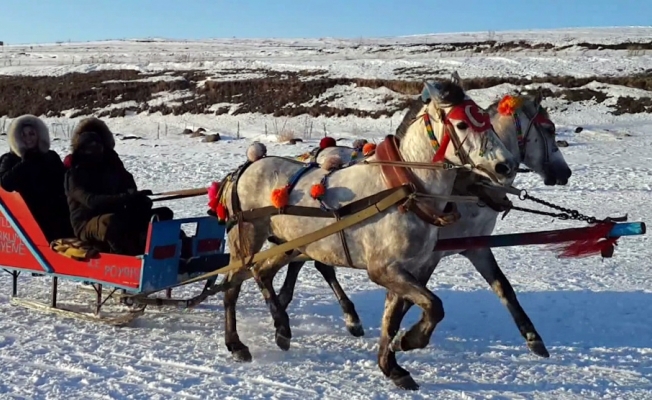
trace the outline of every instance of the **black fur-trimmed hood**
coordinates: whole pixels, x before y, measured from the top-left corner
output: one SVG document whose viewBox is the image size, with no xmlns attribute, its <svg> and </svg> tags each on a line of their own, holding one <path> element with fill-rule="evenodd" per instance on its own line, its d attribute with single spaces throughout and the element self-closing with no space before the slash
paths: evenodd
<svg viewBox="0 0 652 400">
<path fill-rule="evenodd" d="M 82 119 L 73 132 L 71 140 L 71 151 L 75 151 L 78 147 L 81 134 L 88 132 L 94 132 L 100 136 L 104 144 L 105 148 L 113 150 L 115 147 L 115 140 L 113 134 L 104 121 L 94 117 Z"/>
</svg>

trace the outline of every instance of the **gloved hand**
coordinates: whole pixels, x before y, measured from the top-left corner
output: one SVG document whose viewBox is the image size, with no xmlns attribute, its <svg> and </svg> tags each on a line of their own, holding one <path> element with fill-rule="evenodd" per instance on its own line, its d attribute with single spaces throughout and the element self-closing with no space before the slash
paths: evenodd
<svg viewBox="0 0 652 400">
<path fill-rule="evenodd" d="M 153 202 L 146 194 L 142 193 L 144 191 L 131 191 L 127 203 L 127 208 L 137 210 L 149 210 L 153 207 Z"/>
<path fill-rule="evenodd" d="M 133 196 L 148 196 L 153 195 L 153 192 L 152 191 L 148 189 L 144 190 L 139 190 L 132 188 L 128 189 L 127 190 L 128 195 Z"/>
</svg>

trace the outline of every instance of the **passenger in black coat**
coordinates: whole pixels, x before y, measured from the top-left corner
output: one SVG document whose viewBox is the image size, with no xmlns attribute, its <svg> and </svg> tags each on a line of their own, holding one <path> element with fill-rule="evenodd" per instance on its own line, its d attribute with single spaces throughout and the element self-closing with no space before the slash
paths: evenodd
<svg viewBox="0 0 652 400">
<path fill-rule="evenodd" d="M 161 220 L 171 219 L 173 215 L 169 208 L 152 209 L 151 190 L 139 191 L 132 174 L 127 171 L 115 150 L 113 136 L 104 122 L 96 118 L 89 118 L 82 121 L 73 133 L 72 140 L 72 151 L 70 159 L 70 169 L 66 172 L 65 187 L 71 221 L 76 237 L 81 240 L 97 246 L 103 251 L 127 255 L 138 255 L 144 253 L 148 223 L 153 215 L 157 214 Z"/>
<path fill-rule="evenodd" d="M 0 156 L 0 186 L 7 192 L 19 192 L 48 241 L 52 241 L 56 239 L 73 237 L 64 187 L 65 168 L 59 155 L 54 151 L 50 149 L 50 138 L 48 128 L 42 120 L 32 115 L 23 115 L 13 120 L 9 127 L 7 134 L 10 151 Z"/>
</svg>

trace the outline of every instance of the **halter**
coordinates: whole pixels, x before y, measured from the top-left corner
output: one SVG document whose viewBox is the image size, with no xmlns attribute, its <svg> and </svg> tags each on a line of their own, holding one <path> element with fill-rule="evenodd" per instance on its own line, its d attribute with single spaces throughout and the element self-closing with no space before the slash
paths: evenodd
<svg viewBox="0 0 652 400">
<path fill-rule="evenodd" d="M 527 138 L 534 124 L 539 132 L 542 132 L 541 124 L 548 124 L 554 127 L 555 125 L 550 119 L 543 116 L 541 104 L 537 105 L 535 113 L 531 118 L 522 107 L 517 110 L 516 109 L 512 115 L 517 133 L 517 141 L 522 163 L 525 159 L 526 147 Z M 540 134 L 545 148 L 544 157 L 544 165 L 549 164 L 549 143 L 544 134 Z M 528 119 L 527 129 L 523 132 L 520 120 L 517 115 L 521 111 Z"/>
<path fill-rule="evenodd" d="M 467 98 L 461 103 L 454 106 L 446 113 L 439 109 L 440 115 L 440 120 L 443 124 L 443 135 L 440 142 L 435 136 L 430 114 L 427 110 L 415 119 L 412 123 L 416 122 L 419 118 L 423 118 L 426 129 L 434 154 L 432 161 L 434 163 L 445 162 L 445 155 L 448 146 L 452 140 L 457 155 L 464 165 L 469 165 L 473 168 L 477 168 L 467 151 L 463 147 L 463 142 L 459 138 L 451 120 L 452 116 L 467 123 L 472 130 L 477 133 L 483 132 L 491 128 L 491 126 L 488 115 L 482 110 L 471 99 Z M 483 140 L 482 144 L 481 153 L 486 150 L 487 140 Z M 474 115 L 475 110 L 478 114 Z"/>
</svg>

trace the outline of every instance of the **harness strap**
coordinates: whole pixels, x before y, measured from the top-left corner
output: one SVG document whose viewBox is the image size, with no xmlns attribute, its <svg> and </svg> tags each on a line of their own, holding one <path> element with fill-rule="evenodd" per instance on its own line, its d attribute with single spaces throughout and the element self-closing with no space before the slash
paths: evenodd
<svg viewBox="0 0 652 400">
<path fill-rule="evenodd" d="M 348 266 L 352 268 L 354 268 L 354 266 L 346 238 L 344 230 L 339 230 L 338 234 L 342 243 L 343 248 Z M 341 221 L 341 217 L 340 216 L 338 210 L 333 210 L 333 213 L 337 221 Z"/>
<path fill-rule="evenodd" d="M 169 287 L 171 288 L 181 286 L 205 280 L 215 276 L 228 273 L 242 268 L 249 264 L 256 263 L 268 259 L 277 255 L 291 251 L 322 239 L 368 219 L 378 214 L 383 212 L 408 197 L 413 193 L 411 188 L 407 186 L 396 187 L 356 201 L 355 203 L 366 204 L 366 207 L 336 222 L 311 233 L 293 240 L 284 243 L 261 252 L 255 253 L 246 263 L 241 260 L 231 262 L 229 265 L 216 270 L 181 282 Z M 383 195 L 381 199 L 377 201 L 372 201 L 372 198 L 376 199 L 381 194 Z"/>
<path fill-rule="evenodd" d="M 320 167 L 319 166 L 319 165 L 313 162 L 311 162 L 306 164 L 300 169 L 296 172 L 290 177 L 286 186 L 288 193 L 291 192 L 298 182 L 301 177 L 307 172 L 311 169 Z"/>
<path fill-rule="evenodd" d="M 231 204 L 231 210 L 234 215 L 241 211 L 241 204 L 237 192 L 238 183 L 240 177 L 249 166 L 254 163 L 248 160 L 238 168 L 229 179 L 232 181 Z M 220 185 L 221 189 L 226 185 Z"/>
</svg>

